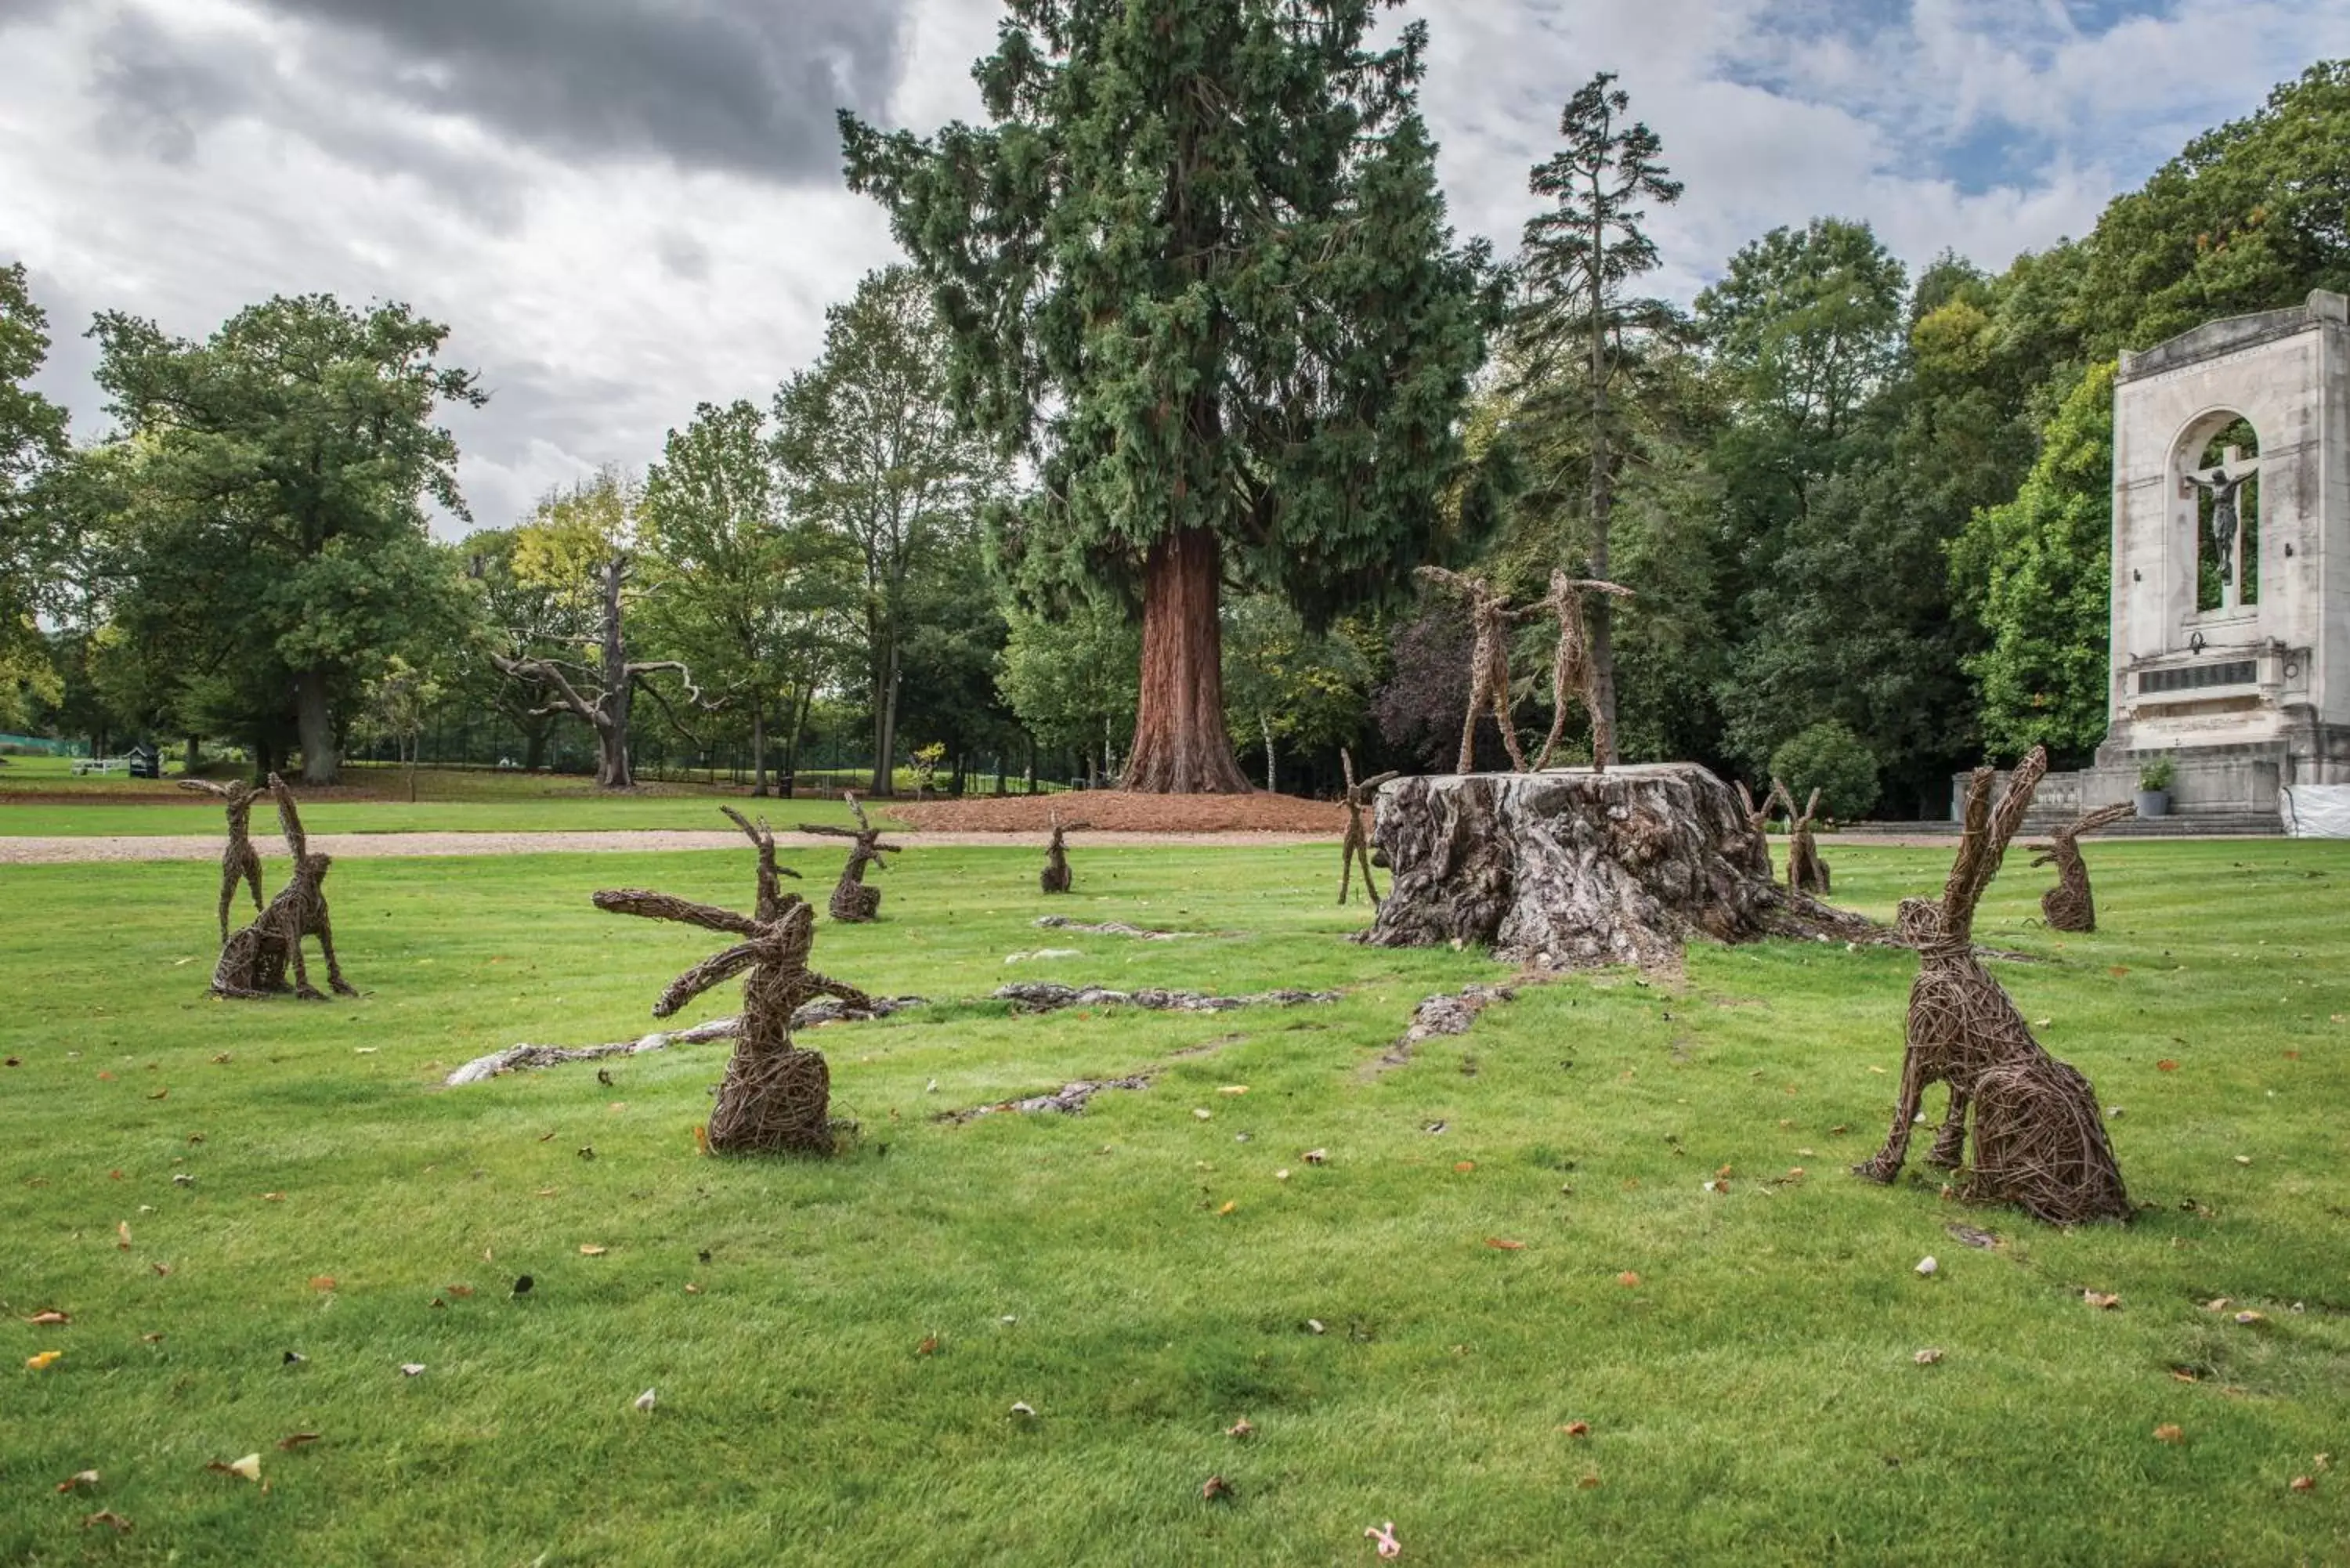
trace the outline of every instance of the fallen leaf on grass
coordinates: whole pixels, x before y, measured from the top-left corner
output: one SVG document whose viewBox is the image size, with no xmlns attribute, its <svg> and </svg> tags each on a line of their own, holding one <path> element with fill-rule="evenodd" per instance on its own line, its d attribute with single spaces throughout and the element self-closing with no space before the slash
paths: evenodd
<svg viewBox="0 0 2350 1568">
<path fill-rule="evenodd" d="M 260 1478 L 260 1457 L 257 1451 L 232 1462 L 210 1461 L 205 1468 L 212 1472 L 233 1475 L 248 1480 L 258 1481 Z"/>
<path fill-rule="evenodd" d="M 1931 1366 L 1937 1364 L 1943 1358 L 1944 1353 L 1941 1349 L 1930 1347 L 1918 1350 L 1913 1356 L 1914 1363 L 1920 1366 Z"/>
<path fill-rule="evenodd" d="M 2241 1166 L 2250 1166 L 2252 1162 L 2251 1157 L 2240 1155 L 2233 1157 L 2234 1162 Z"/>
<path fill-rule="evenodd" d="M 1201 1486 L 1201 1496 L 1203 1501 L 1211 1502 L 1228 1499 L 1234 1495 L 1234 1489 L 1222 1475 L 1211 1475 Z"/>
<path fill-rule="evenodd" d="M 648 1388 L 632 1401 L 632 1407 L 640 1412 L 650 1412 L 655 1408 L 657 1402 L 657 1391 L 653 1388 Z"/>
<path fill-rule="evenodd" d="M 37 1326 L 70 1324 L 70 1314 L 56 1309 L 47 1309 L 37 1313 L 26 1320 L 28 1324 Z"/>
<path fill-rule="evenodd" d="M 1929 1255 L 1921 1260 L 1916 1266 L 1915 1272 L 1923 1277 L 1933 1277 L 1939 1271 L 1939 1263 L 1935 1257 Z"/>
<path fill-rule="evenodd" d="M 1236 1201 L 1228 1200 L 1218 1209 L 1217 1213 L 1221 1216 L 1228 1216 L 1235 1212 L 1238 1206 Z"/>
<path fill-rule="evenodd" d="M 1637 1288 L 1641 1282 L 1641 1276 L 1635 1271 L 1625 1271 L 1617 1275 L 1617 1282 L 1621 1286 L 1627 1288 Z"/>
<path fill-rule="evenodd" d="M 1014 1416 L 1024 1417 L 1034 1417 L 1036 1414 L 1035 1409 L 1024 1401 L 1016 1401 L 1012 1406 L 1009 1413 Z"/>
<path fill-rule="evenodd" d="M 1471 1160 L 1462 1160 L 1456 1163 L 1453 1168 L 1458 1173 L 1467 1173 L 1471 1172 L 1476 1168 L 1475 1162 Z"/>
<path fill-rule="evenodd" d="M 168 1097 L 169 1090 L 166 1088 L 146 1096 L 151 1100 L 160 1101 Z"/>
<path fill-rule="evenodd" d="M 1523 1241 L 1494 1237 L 1487 1237 L 1484 1244 L 1492 1249 L 1511 1251 L 1524 1250 L 1526 1244 Z"/>
<path fill-rule="evenodd" d="M 311 1443 L 322 1440 L 322 1434 L 307 1431 L 301 1431 L 291 1434 L 278 1441 L 276 1446 L 282 1450 L 291 1451 Z"/>
<path fill-rule="evenodd" d="M 2172 1073 L 2178 1071 L 2180 1064 L 2175 1060 L 2166 1058 L 2158 1061 L 2156 1064 L 2158 1071 L 2168 1073 Z"/>
<path fill-rule="evenodd" d="M 2183 1429 L 2178 1424 L 2162 1424 L 2154 1428 L 2153 1437 L 2158 1441 L 2170 1444 L 2178 1444 L 2183 1442 L 2184 1437 Z"/>
<path fill-rule="evenodd" d="M 1558 1429 L 1570 1437 L 1580 1438 L 1588 1436 L 1590 1429 L 1588 1421 L 1575 1420 L 1562 1427 Z"/>
<path fill-rule="evenodd" d="M 1254 1435 L 1256 1429 L 1249 1419 L 1243 1417 L 1237 1420 L 1233 1426 L 1225 1429 L 1224 1435 L 1234 1439 L 1245 1439 Z"/>
<path fill-rule="evenodd" d="M 2114 978 L 2120 978 L 2127 975 L 2131 971 L 2127 966 L 2110 966 L 2108 971 L 2109 975 Z"/>
<path fill-rule="evenodd" d="M 94 1469 L 85 1469 L 57 1484 L 56 1490 L 59 1493 L 69 1493 L 83 1488 L 95 1488 L 99 1482 L 99 1472 Z"/>
<path fill-rule="evenodd" d="M 1248 1086 L 1243 1085 L 1221 1086 L 1217 1093 L 1226 1096 L 1242 1096 L 1249 1092 Z"/>
<path fill-rule="evenodd" d="M 2116 1310 L 2121 1303 L 2118 1293 L 2102 1293 L 2085 1289 L 2083 1293 L 2084 1303 L 2099 1310 Z"/>
<path fill-rule="evenodd" d="M 918 1345 L 916 1354 L 921 1356 L 930 1356 L 935 1355 L 941 1343 L 936 1335 L 931 1335 L 923 1338 Z"/>
<path fill-rule="evenodd" d="M 61 1350 L 51 1349 L 39 1352 L 26 1358 L 25 1365 L 28 1370 L 41 1371 L 47 1369 L 61 1359 L 64 1354 Z"/>
<path fill-rule="evenodd" d="M 132 1245 L 130 1228 L 126 1220 L 118 1222 L 118 1250 L 129 1251 Z"/>
<path fill-rule="evenodd" d="M 130 1521 L 112 1511 L 100 1511 L 85 1516 L 81 1521 L 82 1528 L 87 1529 L 94 1525 L 104 1524 L 121 1533 L 128 1533 L 132 1528 Z"/>
<path fill-rule="evenodd" d="M 312 1276 L 308 1282 L 309 1288 L 317 1292 L 324 1293 L 335 1291 L 338 1283 L 335 1276 L 323 1275 Z"/>
<path fill-rule="evenodd" d="M 2258 1324 L 2265 1321 L 2265 1314 L 2260 1312 L 2247 1310 L 2233 1314 L 2233 1321 L 2241 1325 L 2250 1325 Z"/>
<path fill-rule="evenodd" d="M 702 1293 L 702 1288 L 699 1283 L 689 1282 L 683 1287 L 685 1293 L 693 1294 Z"/>
<path fill-rule="evenodd" d="M 1602 1483 L 1601 1479 L 1595 1471 L 1580 1477 L 1576 1484 L 1579 1490 L 1595 1490 L 1600 1487 Z"/>
<path fill-rule="evenodd" d="M 284 1191 L 270 1191 L 261 1195 L 264 1201 L 281 1202 L 286 1201 L 286 1196 Z"/>
<path fill-rule="evenodd" d="M 1326 1149 L 1317 1147 L 1305 1152 L 1301 1157 L 1306 1163 L 1318 1166 L 1326 1162 L 1328 1158 Z"/>
<path fill-rule="evenodd" d="M 583 1243 L 577 1248 L 580 1255 L 593 1257 L 606 1255 L 608 1249 L 601 1244 Z"/>
<path fill-rule="evenodd" d="M 423 1373 L 427 1368 L 424 1364 L 409 1363 L 400 1365 L 399 1369 L 403 1376 L 412 1378 Z"/>
<path fill-rule="evenodd" d="M 2314 1490 L 2315 1483 L 2313 1477 L 2305 1475 L 2293 1477 L 2289 1483 L 2289 1490 L 2297 1492 L 2309 1492 Z"/>
<path fill-rule="evenodd" d="M 475 1293 L 474 1288 L 468 1285 L 459 1284 L 451 1284 L 443 1287 L 447 1295 L 459 1298 L 468 1298 Z"/>
<path fill-rule="evenodd" d="M 1393 1523 L 1390 1520 L 1381 1525 L 1366 1527 L 1363 1533 L 1366 1538 L 1373 1540 L 1378 1558 L 1390 1560 L 1401 1557 L 1402 1546 L 1395 1535 Z"/>
</svg>

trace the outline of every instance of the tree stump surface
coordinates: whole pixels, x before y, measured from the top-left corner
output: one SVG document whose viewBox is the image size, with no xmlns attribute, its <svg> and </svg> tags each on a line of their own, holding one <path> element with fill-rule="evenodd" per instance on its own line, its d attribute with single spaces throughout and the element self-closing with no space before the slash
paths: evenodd
<svg viewBox="0 0 2350 1568">
<path fill-rule="evenodd" d="M 1542 969 L 1576 969 L 1615 964 L 1672 968 L 1692 937 L 1735 944 L 1772 937 L 1877 941 L 1884 933 L 1872 921 L 1776 886 L 1767 848 L 1730 786 L 1697 763 L 1666 763 L 1529 774 L 1472 774 L 1408 778 L 1387 785 L 1378 797 L 1375 839 L 1394 870 L 1389 891 L 1363 941 L 1390 947 L 1472 944 L 1492 948 L 1497 956 Z"/>
</svg>

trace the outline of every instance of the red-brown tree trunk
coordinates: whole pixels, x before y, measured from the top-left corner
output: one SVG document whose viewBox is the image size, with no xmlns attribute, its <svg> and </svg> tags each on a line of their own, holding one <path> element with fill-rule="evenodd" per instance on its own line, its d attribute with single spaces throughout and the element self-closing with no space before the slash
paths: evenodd
<svg viewBox="0 0 2350 1568">
<path fill-rule="evenodd" d="M 1153 545 L 1146 564 L 1143 640 L 1138 724 L 1123 785 L 1128 792 L 1171 794 L 1252 793 L 1225 728 L 1222 691 L 1220 618 L 1221 560 L 1219 541 L 1208 529 L 1179 531 Z"/>
</svg>

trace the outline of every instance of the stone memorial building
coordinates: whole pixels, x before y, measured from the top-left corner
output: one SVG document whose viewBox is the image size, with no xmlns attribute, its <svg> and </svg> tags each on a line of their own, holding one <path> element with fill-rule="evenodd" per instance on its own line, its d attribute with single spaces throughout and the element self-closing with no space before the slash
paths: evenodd
<svg viewBox="0 0 2350 1568">
<path fill-rule="evenodd" d="M 2133 797 L 2143 765 L 2170 761 L 2172 813 L 2233 831 L 2277 829 L 2282 787 L 2350 784 L 2350 299 L 2320 290 L 2294 307 L 2218 320 L 2120 359 L 2115 394 L 2109 730 L 2090 770 L 2047 779 L 2034 815 L 2051 817 Z"/>
</svg>

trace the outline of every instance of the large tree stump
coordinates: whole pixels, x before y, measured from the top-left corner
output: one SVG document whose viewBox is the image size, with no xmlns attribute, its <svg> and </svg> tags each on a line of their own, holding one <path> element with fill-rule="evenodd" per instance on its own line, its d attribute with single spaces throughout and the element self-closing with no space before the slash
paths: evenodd
<svg viewBox="0 0 2350 1568">
<path fill-rule="evenodd" d="M 1492 947 L 1503 958 L 1548 968 L 1577 968 L 1616 963 L 1670 967 L 1692 936 L 1732 944 L 1773 936 L 1874 940 L 1882 934 L 1871 921 L 1776 887 L 1766 846 L 1730 787 L 1700 765 L 1673 763 L 1523 774 L 1464 774 L 1409 778 L 1382 790 L 1375 831 L 1395 877 L 1366 941 L 1379 946 L 1428 946 L 1459 941 Z"/>
</svg>

